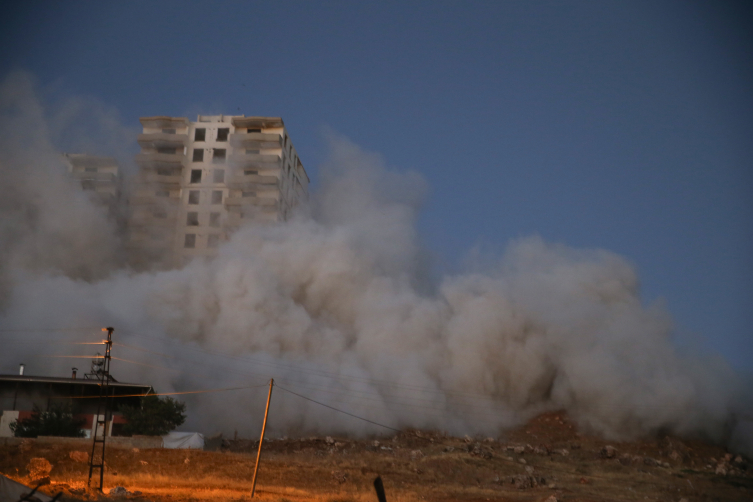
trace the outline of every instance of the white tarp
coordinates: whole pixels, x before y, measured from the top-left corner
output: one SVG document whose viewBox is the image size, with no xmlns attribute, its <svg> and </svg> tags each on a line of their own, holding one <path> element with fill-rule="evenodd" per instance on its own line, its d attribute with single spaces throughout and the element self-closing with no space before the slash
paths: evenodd
<svg viewBox="0 0 753 502">
<path fill-rule="evenodd" d="M 1 474 L 0 475 L 0 501 L 16 502 L 22 499 L 22 497 L 30 493 L 32 489 L 22 484 L 12 480 Z M 41 502 L 48 502 L 52 500 L 52 498 L 46 495 L 36 492 L 32 497 L 26 500 L 37 500 Z"/>
<path fill-rule="evenodd" d="M 163 447 L 167 449 L 203 449 L 204 445 L 204 438 L 202 434 L 193 432 L 171 432 L 162 437 L 163 441 Z"/>
</svg>

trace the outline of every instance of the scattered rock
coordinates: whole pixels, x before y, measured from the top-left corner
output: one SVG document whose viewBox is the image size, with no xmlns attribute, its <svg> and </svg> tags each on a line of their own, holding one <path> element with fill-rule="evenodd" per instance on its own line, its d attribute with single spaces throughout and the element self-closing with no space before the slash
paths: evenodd
<svg viewBox="0 0 753 502">
<path fill-rule="evenodd" d="M 670 459 L 674 460 L 672 461 L 677 461 L 681 460 L 682 456 L 682 455 L 675 450 L 672 450 L 669 455 Z"/>
<path fill-rule="evenodd" d="M 87 452 L 83 451 L 72 451 L 69 453 L 69 457 L 75 462 L 88 463 L 89 459 L 89 455 Z"/>
<path fill-rule="evenodd" d="M 465 434 L 464 439 L 465 443 L 470 443 L 472 442 L 472 438 L 470 436 L 466 435 Z"/>
<path fill-rule="evenodd" d="M 617 451 L 613 446 L 607 445 L 600 450 L 600 457 L 610 459 L 615 458 Z"/>
<path fill-rule="evenodd" d="M 520 458 L 518 459 L 519 463 L 524 464 L 526 464 L 527 463 L 525 459 L 524 458 Z"/>
<path fill-rule="evenodd" d="M 484 442 L 489 443 L 494 443 L 495 441 L 495 439 L 491 437 L 487 437 L 484 441 Z"/>
<path fill-rule="evenodd" d="M 742 464 L 743 463 L 743 459 L 739 454 L 734 460 L 734 462 L 738 464 Z"/>
<path fill-rule="evenodd" d="M 543 502 L 558 502 L 558 500 L 555 495 L 551 495 Z"/>
<path fill-rule="evenodd" d="M 526 465 L 525 470 L 529 475 L 534 473 L 534 468 L 531 466 L 527 466 Z"/>
<path fill-rule="evenodd" d="M 148 465 L 148 462 L 143 460 L 140 460 L 141 465 Z"/>
<path fill-rule="evenodd" d="M 36 479 L 43 478 L 49 475 L 52 469 L 52 466 L 49 461 L 44 458 L 32 458 L 28 464 L 27 467 L 28 472 L 31 479 Z"/>
<path fill-rule="evenodd" d="M 454 451 L 454 447 L 450 446 L 448 446 L 444 448 L 444 451 L 449 453 L 450 452 Z"/>
<path fill-rule="evenodd" d="M 523 454 L 525 451 L 525 446 L 514 446 L 513 449 L 514 453 L 519 454 Z"/>
<path fill-rule="evenodd" d="M 556 450 L 556 454 L 557 453 L 563 456 L 567 456 L 569 455 L 569 451 L 566 449 L 562 449 L 560 450 Z"/>
<path fill-rule="evenodd" d="M 648 466 L 655 466 L 659 464 L 660 463 L 656 460 L 650 457 L 644 457 L 643 459 L 643 463 Z"/>
<path fill-rule="evenodd" d="M 132 452 L 134 453 L 138 453 L 140 452 L 139 448 L 132 448 Z"/>
<path fill-rule="evenodd" d="M 421 450 L 412 450 L 410 454 L 412 460 L 417 460 L 422 458 L 425 456 L 422 452 Z"/>
<path fill-rule="evenodd" d="M 187 457 L 184 461 L 184 464 L 186 464 L 190 463 L 190 459 L 188 458 Z"/>
<path fill-rule="evenodd" d="M 538 486 L 545 486 L 546 482 L 544 478 L 536 477 L 528 475 L 519 475 L 508 478 L 508 482 L 514 486 L 519 489 L 529 489 L 534 488 Z"/>
<path fill-rule="evenodd" d="M 116 487 L 110 490 L 109 493 L 110 496 L 118 496 L 118 497 L 131 495 L 132 494 L 128 490 L 121 486 L 116 486 Z"/>
<path fill-rule="evenodd" d="M 375 447 L 379 447 L 380 443 L 378 440 L 374 440 L 372 444 Z"/>
<path fill-rule="evenodd" d="M 332 437 L 328 436 L 325 439 L 325 443 L 329 445 L 331 445 L 335 443 L 334 439 Z"/>
<path fill-rule="evenodd" d="M 721 463 L 716 466 L 715 473 L 717 475 L 725 476 L 728 474 L 728 470 L 726 465 L 722 463 Z"/>
<path fill-rule="evenodd" d="M 333 479 L 339 483 L 340 484 L 344 484 L 347 480 L 347 473 L 344 473 L 340 471 L 332 471 L 331 474 Z"/>
</svg>

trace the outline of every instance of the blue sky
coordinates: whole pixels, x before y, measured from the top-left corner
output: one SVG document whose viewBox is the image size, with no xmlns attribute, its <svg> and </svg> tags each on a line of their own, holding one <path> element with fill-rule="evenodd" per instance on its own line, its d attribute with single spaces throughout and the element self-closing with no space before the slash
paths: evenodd
<svg viewBox="0 0 753 502">
<path fill-rule="evenodd" d="M 753 351 L 753 8 L 749 3 L 668 1 L 493 2 L 24 2 L 5 7 L 0 34 L 0 77 L 17 68 L 32 72 L 47 96 L 91 96 L 117 109 L 124 124 L 137 127 L 140 116 L 167 115 L 195 117 L 198 112 L 282 116 L 313 181 L 326 150 L 321 131 L 327 126 L 380 155 L 395 169 L 419 171 L 428 181 L 432 190 L 418 226 L 439 267 L 454 270 L 471 247 L 500 253 L 510 239 L 533 234 L 576 247 L 602 247 L 626 256 L 638 267 L 646 303 L 663 297 L 682 333 L 696 333 L 740 369 L 750 369 Z"/>
</svg>

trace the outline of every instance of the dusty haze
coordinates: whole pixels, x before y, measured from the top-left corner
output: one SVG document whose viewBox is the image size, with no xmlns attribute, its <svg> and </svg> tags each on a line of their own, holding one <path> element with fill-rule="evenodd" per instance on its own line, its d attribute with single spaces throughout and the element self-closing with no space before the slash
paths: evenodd
<svg viewBox="0 0 753 502">
<path fill-rule="evenodd" d="M 433 273 L 414 223 L 429 186 L 419 174 L 388 169 L 377 154 L 367 152 L 332 131 L 324 135 L 330 158 L 319 168 L 321 183 L 310 204 L 285 224 L 242 228 L 211 261 L 196 260 L 180 270 L 138 274 L 124 268 L 122 244 L 113 223 L 66 176 L 56 154 L 73 144 L 106 146 L 126 152 L 127 129 L 102 105 L 80 97 L 51 112 L 28 74 L 15 73 L 0 83 L 0 166 L 7 191 L 0 201 L 0 328 L 52 328 L 116 326 L 114 356 L 140 363 L 113 360 L 112 371 L 119 380 L 151 383 L 161 392 L 260 385 L 256 388 L 185 396 L 190 419 L 183 429 L 258 435 L 266 394 L 265 383 L 273 376 L 279 386 L 389 426 L 443 429 L 456 434 L 492 434 L 544 410 L 565 409 L 585 429 L 612 438 L 634 438 L 663 431 L 733 442 L 732 447 L 750 451 L 749 435 L 735 425 L 735 414 L 747 406 L 748 393 L 723 359 L 682 355 L 672 342 L 673 322 L 661 304 L 644 306 L 634 265 L 606 249 L 575 249 L 534 236 L 511 241 L 503 255 L 472 264 L 467 272 L 444 276 Z M 32 375 L 68 375 L 71 366 L 88 367 L 87 359 L 60 359 L 47 356 L 94 354 L 94 348 L 70 343 L 100 340 L 102 334 L 94 330 L 2 332 L 1 373 L 15 373 L 21 361 Z M 387 431 L 277 390 L 273 397 L 271 432 L 280 435 L 319 433 L 379 434 Z M 89 138 L 83 129 L 74 140 L 54 134 L 83 113 L 93 121 L 99 138 Z"/>
</svg>

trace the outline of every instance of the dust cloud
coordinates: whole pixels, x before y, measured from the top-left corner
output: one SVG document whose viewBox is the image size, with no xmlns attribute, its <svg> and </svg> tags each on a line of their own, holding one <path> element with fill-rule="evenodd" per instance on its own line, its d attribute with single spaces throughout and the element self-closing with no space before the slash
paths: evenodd
<svg viewBox="0 0 753 502">
<path fill-rule="evenodd" d="M 18 363 L 26 362 L 28 375 L 67 375 L 72 361 L 47 356 L 94 353 L 70 342 L 99 340 L 98 326 L 116 326 L 112 370 L 118 380 L 151 383 L 161 392 L 257 386 L 253 388 L 179 396 L 188 404 L 189 420 L 183 429 L 258 435 L 270 377 L 276 380 L 270 424 L 272 434 L 342 433 L 364 435 L 390 432 L 292 394 L 285 389 L 390 427 L 438 428 L 457 434 L 495 434 L 542 411 L 565 409 L 581 428 L 610 438 L 627 439 L 663 432 L 701 436 L 747 448 L 734 422 L 744 392 L 739 380 L 723 360 L 684 355 L 674 346 L 672 317 L 661 304 L 644 306 L 634 265 L 606 249 L 575 249 L 534 236 L 511 241 L 502 256 L 446 277 L 434 273 L 416 229 L 416 219 L 428 189 L 419 173 L 391 171 L 380 158 L 332 132 L 325 134 L 329 158 L 319 169 L 321 182 L 309 203 L 284 224 L 245 227 L 233 235 L 213 260 L 195 260 L 179 270 L 139 273 L 124 267 L 122 241 L 109 220 L 64 176 L 49 123 L 65 129 L 65 116 L 52 122 L 28 74 L 13 74 L 0 85 L 0 167 L 7 191 L 0 201 L 0 250 L 1 264 L 0 329 L 87 327 L 91 330 L 3 332 L 2 373 L 15 373 Z M 116 144 L 124 128 L 113 125 L 110 140 Z"/>
</svg>

